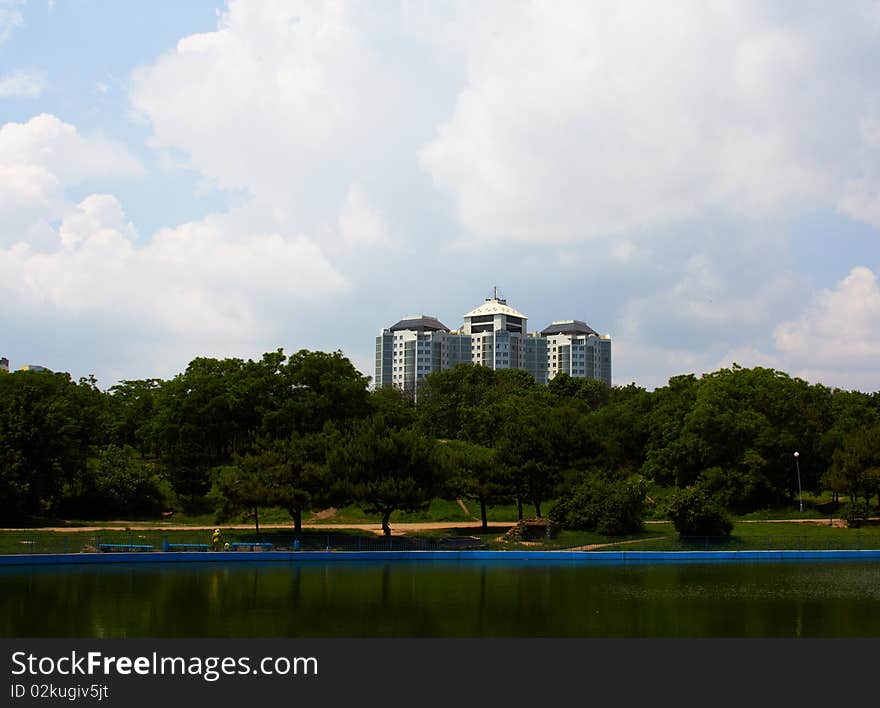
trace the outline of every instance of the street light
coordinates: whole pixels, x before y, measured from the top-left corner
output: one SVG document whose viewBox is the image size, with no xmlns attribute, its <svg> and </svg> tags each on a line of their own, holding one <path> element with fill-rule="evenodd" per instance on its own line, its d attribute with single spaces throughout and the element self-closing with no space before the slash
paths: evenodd
<svg viewBox="0 0 880 708">
<path fill-rule="evenodd" d="M 803 510 L 803 506 L 801 486 L 801 481 L 799 469 L 799 452 L 795 451 L 794 456 L 796 462 L 798 482 L 799 498 L 799 506 L 801 513 Z"/>
</svg>

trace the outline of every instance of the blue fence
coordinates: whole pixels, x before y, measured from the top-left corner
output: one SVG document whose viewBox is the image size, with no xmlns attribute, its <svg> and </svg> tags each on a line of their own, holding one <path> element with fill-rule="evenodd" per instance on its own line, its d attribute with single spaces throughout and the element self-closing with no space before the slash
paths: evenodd
<svg viewBox="0 0 880 708">
<path fill-rule="evenodd" d="M 0 555 L 16 554 L 57 554 L 119 552 L 143 553 L 156 552 L 270 551 L 350 551 L 355 552 L 400 551 L 478 550 L 487 548 L 479 538 L 459 536 L 437 537 L 414 537 L 309 533 L 298 536 L 294 534 L 224 534 L 215 547 L 210 534 L 203 531 L 165 533 L 161 531 L 133 530 L 129 532 L 54 532 L 29 533 L 25 530 L 12 539 L 9 531 L 0 549 Z"/>
<path fill-rule="evenodd" d="M 263 534 L 241 532 L 224 534 L 216 547 L 212 544 L 211 534 L 202 530 L 169 532 L 144 530 L 104 532 L 4 532 L 0 549 L 0 555 L 123 552 L 135 553 L 239 551 L 311 551 L 383 552 L 412 551 L 469 551 L 488 550 L 491 546 L 476 536 L 423 537 L 363 535 L 311 532 L 300 535 L 276 532 Z M 880 538 L 875 534 L 864 534 L 852 529 L 850 533 L 834 534 L 827 537 L 785 535 L 758 537 L 697 537 L 683 538 L 672 536 L 662 538 L 606 543 L 593 546 L 575 546 L 578 551 L 593 553 L 653 551 L 701 551 L 706 552 L 739 551 L 861 550 L 880 549 Z M 520 543 L 490 544 L 497 550 L 572 550 L 572 546 L 554 540 Z"/>
</svg>

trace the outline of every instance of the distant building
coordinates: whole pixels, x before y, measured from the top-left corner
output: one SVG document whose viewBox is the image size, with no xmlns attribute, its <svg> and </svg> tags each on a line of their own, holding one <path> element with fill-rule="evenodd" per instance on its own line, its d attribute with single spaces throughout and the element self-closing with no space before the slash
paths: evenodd
<svg viewBox="0 0 880 708">
<path fill-rule="evenodd" d="M 51 373 L 51 370 L 45 367 L 38 365 L 28 364 L 19 368 L 19 371 L 43 372 L 47 372 Z"/>
<path fill-rule="evenodd" d="M 538 383 L 545 385 L 561 372 L 576 378 L 596 379 L 611 386 L 611 339 L 609 335 L 600 335 L 580 320 L 557 320 L 539 333 L 527 333 L 528 318 L 499 297 L 496 291 L 481 305 L 463 316 L 464 322 L 460 330 L 451 330 L 434 316 L 410 315 L 380 332 L 376 339 L 376 365 L 375 386 L 380 387 L 392 386 L 413 393 L 428 374 L 453 368 L 460 363 L 471 363 L 495 369 L 518 369 L 528 371 Z"/>
<path fill-rule="evenodd" d="M 0 357 L 0 372 L 9 372 L 9 360 L 4 357 Z"/>
<path fill-rule="evenodd" d="M 609 336 L 601 336 L 583 322 L 576 320 L 559 320 L 542 330 L 541 335 L 547 339 L 549 372 L 547 379 L 551 379 L 559 373 L 565 373 L 574 378 L 587 378 L 606 382 L 610 387 L 611 375 L 611 341 Z"/>
</svg>

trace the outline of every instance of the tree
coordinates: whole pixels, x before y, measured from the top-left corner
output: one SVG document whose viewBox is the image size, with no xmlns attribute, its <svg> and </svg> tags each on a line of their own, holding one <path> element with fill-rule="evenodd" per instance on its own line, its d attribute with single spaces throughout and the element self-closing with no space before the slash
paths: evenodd
<svg viewBox="0 0 880 708">
<path fill-rule="evenodd" d="M 155 514 L 164 507 L 165 493 L 163 480 L 154 465 L 144 462 L 134 449 L 110 444 L 98 449 L 94 457 L 90 457 L 85 474 L 65 493 L 64 505 L 68 511 L 90 518 L 117 518 L 121 515 Z"/>
<path fill-rule="evenodd" d="M 724 488 L 740 512 L 793 501 L 797 492 L 797 476 L 793 474 L 792 453 L 798 449 L 802 454 L 804 486 L 817 489 L 824 459 L 820 439 L 831 423 L 830 393 L 827 388 L 790 377 L 783 372 L 762 368 L 746 369 L 735 366 L 705 375 L 698 381 L 692 376 L 671 378 L 668 389 L 656 391 L 657 401 L 651 413 L 651 433 L 643 473 L 659 483 L 674 483 L 681 487 L 693 485 L 711 476 L 714 488 Z"/>
<path fill-rule="evenodd" d="M 830 472 L 831 480 L 837 484 L 841 490 L 849 494 L 852 503 L 859 497 L 868 505 L 872 496 L 877 495 L 880 503 L 880 424 L 859 427 L 847 435 L 843 440 L 842 446 L 835 451 Z"/>
<path fill-rule="evenodd" d="M 580 378 L 574 378 L 566 373 L 559 373 L 548 383 L 548 391 L 559 398 L 576 400 L 583 402 L 589 410 L 597 410 L 609 402 L 611 398 L 611 388 L 604 382 L 592 379 Z"/>
<path fill-rule="evenodd" d="M 330 466 L 334 475 L 335 493 L 349 497 L 361 505 L 367 513 L 380 515 L 384 535 L 391 536 L 389 521 L 392 513 L 399 510 L 414 512 L 425 509 L 443 488 L 442 468 L 435 455 L 435 442 L 412 428 L 397 430 L 388 426 L 380 415 L 355 424 L 353 431 L 341 445 L 330 450 Z"/>
<path fill-rule="evenodd" d="M 496 504 L 506 502 L 514 496 L 513 479 L 509 469 L 499 463 L 494 449 L 463 441 L 451 440 L 441 440 L 437 450 L 441 465 L 446 466 L 447 487 L 454 496 L 474 499 L 479 503 L 482 529 L 488 530 L 487 507 Z"/>
<path fill-rule="evenodd" d="M 350 361 L 339 351 L 331 353 L 301 350 L 289 357 L 287 363 L 280 367 L 272 409 L 264 417 L 262 423 L 263 433 L 272 438 L 285 438 L 293 434 L 319 433 L 327 423 L 346 424 L 370 414 L 370 398 L 368 390 L 368 378 L 360 374 Z"/>
<path fill-rule="evenodd" d="M 216 473 L 216 487 L 226 502 L 219 513 L 221 519 L 236 511 L 245 510 L 253 515 L 256 533 L 259 533 L 259 507 L 277 506 L 279 499 L 274 470 L 266 466 L 264 460 L 256 456 L 238 458 L 236 465 L 219 467 Z"/>
<path fill-rule="evenodd" d="M 466 427 L 479 412 L 510 397 L 523 395 L 537 387 L 534 379 L 528 372 L 521 370 L 494 370 L 487 367 L 462 364 L 453 369 L 429 374 L 425 379 L 419 392 L 417 408 L 421 428 L 431 437 L 450 439 L 466 439 L 483 444 L 488 443 L 483 435 L 468 434 Z"/>
<path fill-rule="evenodd" d="M 245 362 L 240 359 L 227 359 L 221 360 L 199 357 L 190 362 L 185 372 L 163 383 L 156 395 L 155 434 L 158 451 L 175 491 L 191 504 L 206 493 L 211 485 L 211 468 L 232 463 L 234 456 L 245 448 L 259 422 L 247 395 L 244 372 Z"/>
<path fill-rule="evenodd" d="M 0 516 L 8 519 L 29 515 L 40 515 L 57 511 L 65 486 L 84 476 L 91 449 L 103 442 L 105 417 L 104 397 L 91 378 L 74 383 L 68 374 L 39 371 L 20 371 L 0 377 Z"/>
<path fill-rule="evenodd" d="M 680 536 L 729 536 L 734 525 L 722 508 L 712 500 L 706 490 L 698 486 L 691 486 L 676 490 L 669 503 L 668 514 Z"/>
<path fill-rule="evenodd" d="M 604 535 L 617 536 L 638 532 L 643 528 L 645 499 L 647 494 L 647 484 L 643 478 L 636 476 L 620 479 L 601 474 L 591 474 L 562 494 L 551 509 L 550 518 L 563 528 L 595 531 Z"/>
<path fill-rule="evenodd" d="M 333 438 L 332 432 L 295 436 L 285 440 L 260 439 L 255 445 L 253 451 L 241 458 L 239 462 L 239 473 L 252 475 L 263 489 L 260 505 L 277 505 L 287 510 L 294 522 L 294 532 L 302 534 L 302 512 L 329 499 L 330 484 L 328 480 L 325 460 L 328 441 Z M 234 497 L 238 490 L 233 490 Z"/>
<path fill-rule="evenodd" d="M 231 464 L 234 458 L 249 454 L 257 439 L 278 440 L 320 432 L 327 423 L 347 424 L 369 413 L 368 382 L 340 352 L 329 353 L 300 350 L 288 359 L 281 349 L 263 355 L 261 361 L 199 358 L 193 360 L 184 373 L 163 384 L 156 395 L 155 434 L 158 449 L 176 491 L 191 503 L 201 498 L 211 486 L 211 468 Z"/>
<path fill-rule="evenodd" d="M 109 436 L 112 443 L 118 446 L 129 446 L 136 449 L 143 458 L 155 453 L 154 437 L 152 426 L 155 415 L 156 397 L 163 382 L 159 379 L 154 378 L 141 380 L 124 380 L 108 389 L 108 406 L 111 416 Z"/>
<path fill-rule="evenodd" d="M 593 462 L 601 448 L 591 429 L 589 417 L 579 412 L 577 408 L 555 400 L 544 390 L 537 389 L 519 398 L 510 398 L 496 406 L 499 433 L 496 442 L 500 463 L 511 470 L 516 478 L 515 487 L 519 499 L 526 499 L 534 505 L 536 516 L 541 516 L 541 502 L 555 495 L 556 488 L 566 472 L 573 469 L 583 469 Z"/>
</svg>

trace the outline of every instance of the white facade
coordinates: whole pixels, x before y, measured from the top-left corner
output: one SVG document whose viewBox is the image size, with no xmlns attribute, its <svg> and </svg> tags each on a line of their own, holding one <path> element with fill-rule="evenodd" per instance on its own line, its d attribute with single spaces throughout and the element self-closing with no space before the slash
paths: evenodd
<svg viewBox="0 0 880 708">
<path fill-rule="evenodd" d="M 599 335 L 584 323 L 576 320 L 557 320 L 540 333 L 527 333 L 527 316 L 508 305 L 496 292 L 481 305 L 463 316 L 464 323 L 460 330 L 450 330 L 435 317 L 422 315 L 407 316 L 391 327 L 382 330 L 376 340 L 376 387 L 391 386 L 414 393 L 423 379 L 430 373 L 450 369 L 462 363 L 471 363 L 494 369 L 519 369 L 528 371 L 540 383 L 545 385 L 560 372 L 576 378 L 589 378 L 599 380 L 611 386 L 611 339 L 609 335 Z"/>
<path fill-rule="evenodd" d="M 610 386 L 611 376 L 611 340 L 609 335 L 599 335 L 584 323 L 576 320 L 561 320 L 554 322 L 542 331 L 542 335 L 546 337 L 548 345 L 548 380 L 552 380 L 558 373 L 565 373 L 574 378 L 588 378 L 602 381 Z"/>
</svg>

